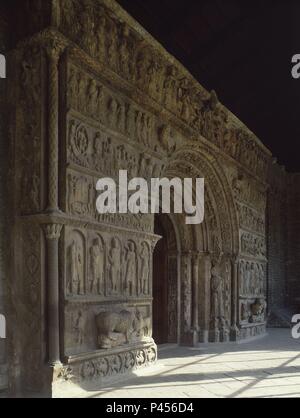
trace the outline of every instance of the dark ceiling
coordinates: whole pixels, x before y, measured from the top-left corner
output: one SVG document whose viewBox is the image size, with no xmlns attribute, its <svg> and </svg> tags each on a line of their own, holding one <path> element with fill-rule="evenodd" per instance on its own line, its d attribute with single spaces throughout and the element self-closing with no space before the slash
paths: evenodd
<svg viewBox="0 0 300 418">
<path fill-rule="evenodd" d="M 205 88 L 216 91 L 222 103 L 241 119 L 271 150 L 281 164 L 286 165 L 288 171 L 300 171 L 300 159 L 298 153 L 300 138 L 300 80 L 294 80 L 291 75 L 291 59 L 294 54 L 300 53 L 300 0 L 187 0 L 183 1 L 167 0 L 119 0 L 120 4 L 196 77 Z"/>
</svg>

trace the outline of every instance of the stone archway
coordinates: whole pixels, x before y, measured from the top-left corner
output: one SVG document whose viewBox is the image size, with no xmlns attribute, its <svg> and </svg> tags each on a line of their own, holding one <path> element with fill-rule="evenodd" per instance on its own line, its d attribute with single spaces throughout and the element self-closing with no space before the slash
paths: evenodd
<svg viewBox="0 0 300 418">
<path fill-rule="evenodd" d="M 225 174 L 216 157 L 211 150 L 205 150 L 194 142 L 188 147 L 183 147 L 173 154 L 163 175 L 170 178 L 204 178 L 206 183 L 205 192 L 205 218 L 203 224 L 192 226 L 186 225 L 184 215 L 173 215 L 172 220 L 178 231 L 180 244 L 179 258 L 180 270 L 180 321 L 180 343 L 190 345 L 208 341 L 215 342 L 223 342 L 238 339 L 238 333 L 237 321 L 238 295 L 237 257 L 239 253 L 239 232 L 237 215 L 234 203 L 234 199 Z"/>
</svg>

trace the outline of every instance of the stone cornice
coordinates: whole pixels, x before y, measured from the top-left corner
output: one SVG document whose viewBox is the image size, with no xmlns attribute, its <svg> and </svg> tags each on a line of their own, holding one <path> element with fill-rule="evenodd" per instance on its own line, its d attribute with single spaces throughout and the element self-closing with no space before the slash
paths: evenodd
<svg viewBox="0 0 300 418">
<path fill-rule="evenodd" d="M 53 27 L 51 27 L 20 43 L 17 48 L 21 49 L 28 46 L 38 44 L 42 46 L 49 44 L 49 40 L 54 40 L 61 50 L 67 49 L 72 57 L 76 59 L 83 65 L 87 66 L 89 71 L 93 71 L 98 75 L 100 74 L 116 86 L 133 100 L 150 109 L 177 129 L 186 137 L 192 140 L 206 143 L 216 149 L 219 154 L 224 154 L 239 164 L 238 157 L 233 157 L 227 153 L 225 149 L 221 149 L 219 145 L 216 145 L 211 141 L 203 137 L 202 133 L 187 123 L 180 117 L 153 98 L 147 93 L 143 91 L 130 80 L 127 80 L 108 67 L 106 63 L 92 57 L 79 46 Z M 113 1 L 103 0 L 98 2 L 105 6 L 109 6 L 112 12 L 117 12 L 118 18 L 125 22 L 137 33 L 142 36 L 144 40 L 149 42 L 149 47 L 162 55 L 169 65 L 176 65 L 176 68 L 180 70 L 180 77 L 187 77 L 190 86 L 193 85 L 193 91 L 197 91 L 197 95 L 206 98 L 210 96 L 203 88 L 188 72 L 180 63 L 168 54 L 160 44 L 151 37 L 147 32 Z M 222 105 L 218 103 L 220 111 L 226 113 L 228 129 L 236 131 L 236 143 L 244 146 L 242 153 L 252 152 L 251 148 L 259 147 L 259 151 L 265 160 L 262 164 L 267 166 L 271 160 L 271 153 L 266 149 L 249 129 L 244 125 Z M 246 171 L 254 177 L 263 182 L 265 181 L 265 175 L 260 175 L 249 168 L 242 164 Z M 195 98 L 194 92 L 192 100 Z"/>
<path fill-rule="evenodd" d="M 191 80 L 197 90 L 202 90 L 200 91 L 206 95 L 207 99 L 210 94 L 201 84 L 198 80 L 196 80 L 188 70 L 174 57 L 147 31 L 131 16 L 114 0 L 94 0 L 101 5 L 109 9 L 118 17 L 123 21 L 124 21 L 144 39 L 152 47 L 158 52 L 164 56 L 167 61 L 177 67 L 182 73 L 185 76 L 190 80 Z M 272 156 L 272 153 L 250 129 L 241 121 L 228 109 L 222 105 L 224 109 L 230 117 L 234 126 L 241 128 L 250 134 L 252 138 L 255 142 L 261 149 L 265 153 L 269 156 Z"/>
</svg>

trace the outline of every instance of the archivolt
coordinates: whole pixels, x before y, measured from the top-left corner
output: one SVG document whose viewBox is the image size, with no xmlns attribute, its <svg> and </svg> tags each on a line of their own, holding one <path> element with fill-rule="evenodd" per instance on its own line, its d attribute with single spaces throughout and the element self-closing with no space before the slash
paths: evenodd
<svg viewBox="0 0 300 418">
<path fill-rule="evenodd" d="M 215 254 L 223 253 L 229 255 L 238 254 L 239 248 L 239 236 L 237 212 L 235 207 L 233 194 L 224 171 L 214 155 L 204 150 L 202 146 L 197 144 L 193 144 L 188 147 L 183 147 L 172 155 L 163 175 L 167 177 L 192 178 L 200 177 L 205 179 L 205 218 L 204 223 L 200 225 L 190 226 L 185 225 L 185 216 L 176 215 L 177 222 L 181 237 L 181 245 L 183 250 L 188 251 L 192 251 L 211 252 Z"/>
</svg>

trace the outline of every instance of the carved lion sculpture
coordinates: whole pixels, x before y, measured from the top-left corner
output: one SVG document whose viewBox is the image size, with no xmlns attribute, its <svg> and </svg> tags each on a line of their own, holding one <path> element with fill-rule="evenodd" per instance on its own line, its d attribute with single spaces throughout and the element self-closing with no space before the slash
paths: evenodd
<svg viewBox="0 0 300 418">
<path fill-rule="evenodd" d="M 130 341 L 132 332 L 133 332 L 133 323 L 136 316 L 131 312 L 125 310 L 119 313 L 107 312 L 100 313 L 96 318 L 96 322 L 98 331 L 98 343 L 100 348 L 105 349 L 109 349 L 126 343 L 127 345 Z"/>
<path fill-rule="evenodd" d="M 107 312 L 100 313 L 96 318 L 96 323 L 98 331 L 98 343 L 100 348 L 104 349 L 108 349 L 119 346 L 123 344 L 128 344 L 135 339 L 142 339 L 145 337 L 149 337 L 151 332 L 151 317 L 144 318 L 142 314 L 138 309 L 136 312 L 131 312 L 124 310 L 119 313 Z"/>
<path fill-rule="evenodd" d="M 261 299 L 256 299 L 255 303 L 251 305 L 251 314 L 250 322 L 254 322 L 263 321 L 264 319 L 265 312 L 266 308 L 266 304 L 265 300 Z"/>
</svg>

